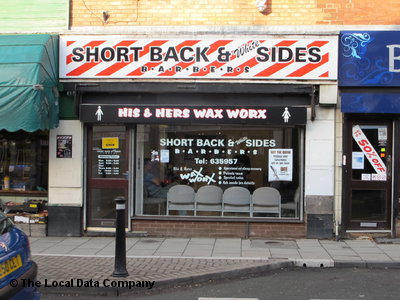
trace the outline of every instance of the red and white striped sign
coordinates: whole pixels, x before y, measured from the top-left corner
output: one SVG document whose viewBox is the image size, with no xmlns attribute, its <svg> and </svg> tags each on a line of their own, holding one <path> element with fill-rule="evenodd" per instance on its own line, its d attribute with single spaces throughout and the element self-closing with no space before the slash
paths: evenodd
<svg viewBox="0 0 400 300">
<path fill-rule="evenodd" d="M 146 39 L 124 38 L 112 36 L 60 36 L 60 78 L 205 78 L 232 79 L 236 78 L 253 79 L 294 79 L 337 80 L 337 37 L 304 37 L 298 38 L 292 37 L 285 39 L 267 36 L 263 39 Z"/>
</svg>

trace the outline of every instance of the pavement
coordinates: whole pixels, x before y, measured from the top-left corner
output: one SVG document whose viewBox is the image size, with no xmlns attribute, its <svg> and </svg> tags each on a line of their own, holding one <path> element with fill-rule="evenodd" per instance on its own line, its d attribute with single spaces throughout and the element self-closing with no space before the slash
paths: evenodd
<svg viewBox="0 0 400 300">
<path fill-rule="evenodd" d="M 116 277 L 112 275 L 115 270 L 121 271 L 119 264 L 115 265 L 115 237 L 83 237 L 30 237 L 32 255 L 39 268 L 38 277 L 38 285 L 43 294 L 58 294 L 80 296 L 114 296 L 138 293 L 148 293 L 154 290 L 178 286 L 203 283 L 209 281 L 237 278 L 245 276 L 254 276 L 279 269 L 301 267 L 317 267 L 400 268 L 400 240 L 390 239 L 378 241 L 367 239 L 347 240 L 287 239 L 193 238 L 126 237 L 126 265 L 127 277 Z"/>
</svg>

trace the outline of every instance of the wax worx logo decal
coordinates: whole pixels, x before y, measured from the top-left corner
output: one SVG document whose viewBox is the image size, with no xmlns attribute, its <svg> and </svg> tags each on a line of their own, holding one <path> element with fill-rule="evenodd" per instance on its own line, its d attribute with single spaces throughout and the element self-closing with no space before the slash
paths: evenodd
<svg viewBox="0 0 400 300">
<path fill-rule="evenodd" d="M 191 183 L 198 182 L 205 182 L 208 184 L 214 183 L 217 181 L 213 178 L 215 177 L 215 173 L 211 173 L 213 174 L 210 176 L 202 174 L 203 169 L 201 166 L 199 170 L 194 170 L 189 173 L 184 174 L 180 174 L 181 179 L 183 180 L 187 180 Z"/>
</svg>

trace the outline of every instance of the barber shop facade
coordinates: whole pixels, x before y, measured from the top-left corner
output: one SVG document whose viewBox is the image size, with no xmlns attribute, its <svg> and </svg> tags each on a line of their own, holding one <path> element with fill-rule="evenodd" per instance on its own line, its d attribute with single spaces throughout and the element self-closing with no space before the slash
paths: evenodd
<svg viewBox="0 0 400 300">
<path fill-rule="evenodd" d="M 73 220 L 70 235 L 86 232 L 108 232 L 115 226 L 115 198 L 123 195 L 126 199 L 127 228 L 131 231 L 152 236 L 318 237 L 333 237 L 335 115 L 337 99 L 337 35 L 279 35 L 205 38 L 175 37 L 140 38 L 136 36 L 62 35 L 60 39 L 60 80 L 68 93 L 74 96 L 74 104 L 80 119 L 62 122 L 52 135 L 70 136 L 75 150 L 70 158 L 53 158 L 53 166 L 63 167 L 71 171 L 70 183 L 61 180 L 52 187 L 53 194 L 67 195 L 62 203 L 52 205 L 56 215 Z M 61 224 L 54 224 L 53 234 L 63 230 Z"/>
</svg>

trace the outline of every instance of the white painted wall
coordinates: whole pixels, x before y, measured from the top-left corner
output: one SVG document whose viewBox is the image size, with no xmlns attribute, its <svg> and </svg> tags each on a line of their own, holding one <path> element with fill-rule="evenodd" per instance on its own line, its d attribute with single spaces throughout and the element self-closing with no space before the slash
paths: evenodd
<svg viewBox="0 0 400 300">
<path fill-rule="evenodd" d="M 326 107 L 316 106 L 316 117 L 314 121 L 310 120 L 311 109 L 308 109 L 308 122 L 306 126 L 305 157 L 305 195 L 316 196 L 334 196 L 335 152 L 335 107 Z M 331 96 L 337 98 L 337 94 L 332 92 Z"/>
<path fill-rule="evenodd" d="M 81 122 L 78 120 L 62 120 L 59 127 L 50 131 L 49 150 L 49 205 L 55 205 L 82 206 L 83 202 L 83 128 Z M 72 158 L 56 158 L 56 135 L 72 135 Z"/>
</svg>

